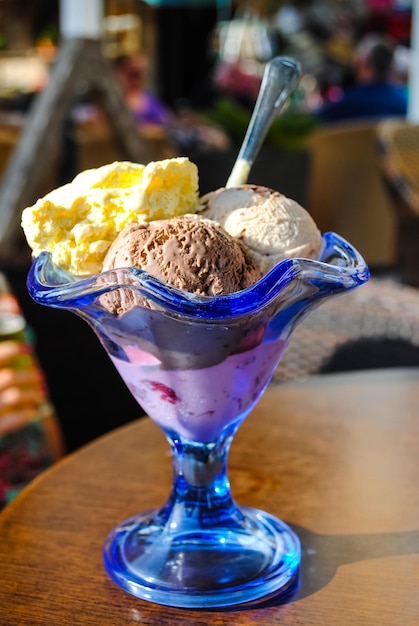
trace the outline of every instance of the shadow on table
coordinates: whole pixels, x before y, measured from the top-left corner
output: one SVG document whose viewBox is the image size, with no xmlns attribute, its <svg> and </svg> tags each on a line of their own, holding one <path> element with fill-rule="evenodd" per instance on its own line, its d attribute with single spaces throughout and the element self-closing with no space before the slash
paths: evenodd
<svg viewBox="0 0 419 626">
<path fill-rule="evenodd" d="M 373 559 L 410 554 L 419 554 L 419 530 L 396 533 L 376 533 L 344 535 L 320 535 L 300 526 L 290 525 L 300 538 L 302 550 L 302 558 L 299 576 L 292 586 L 283 593 L 272 597 L 263 602 L 250 605 L 246 608 L 254 609 L 285 604 L 312 595 L 327 585 L 334 577 L 340 566 L 362 561 Z"/>
<path fill-rule="evenodd" d="M 293 526 L 293 530 L 298 534 L 302 547 L 302 557 L 299 586 L 295 599 L 309 596 L 328 584 L 333 578 L 340 566 L 352 563 L 374 559 L 411 554 L 419 554 L 419 530 L 395 533 L 377 533 L 338 535 L 323 535 L 314 533 L 305 528 Z"/>
</svg>

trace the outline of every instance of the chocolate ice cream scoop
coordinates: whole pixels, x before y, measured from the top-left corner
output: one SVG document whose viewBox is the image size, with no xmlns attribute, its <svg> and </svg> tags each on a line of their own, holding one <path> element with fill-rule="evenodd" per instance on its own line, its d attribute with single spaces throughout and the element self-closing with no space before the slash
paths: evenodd
<svg viewBox="0 0 419 626">
<path fill-rule="evenodd" d="M 147 223 L 135 223 L 128 226 L 123 230 L 110 247 L 103 263 L 103 271 L 126 267 L 134 267 L 144 270 L 172 286 L 195 294 L 209 296 L 224 295 L 244 289 L 252 285 L 261 278 L 260 271 L 256 269 L 242 244 L 226 233 L 220 225 L 210 220 L 200 218 L 194 215 L 188 215 L 167 220 L 158 220 Z M 118 301 L 118 291 L 113 294 L 115 309 L 125 308 L 130 305 L 128 294 L 124 294 L 125 305 Z"/>
</svg>

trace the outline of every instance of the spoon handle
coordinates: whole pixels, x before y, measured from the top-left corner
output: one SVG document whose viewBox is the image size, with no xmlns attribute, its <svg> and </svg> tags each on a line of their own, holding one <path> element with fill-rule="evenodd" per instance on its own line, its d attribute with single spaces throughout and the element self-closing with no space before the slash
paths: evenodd
<svg viewBox="0 0 419 626">
<path fill-rule="evenodd" d="M 235 163 L 225 187 L 235 187 L 246 183 L 252 166 L 258 154 L 272 122 L 279 112 L 290 93 L 297 85 L 300 74 L 300 64 L 291 58 L 279 56 L 272 59 L 266 64 L 261 86 L 247 131 Z"/>
</svg>

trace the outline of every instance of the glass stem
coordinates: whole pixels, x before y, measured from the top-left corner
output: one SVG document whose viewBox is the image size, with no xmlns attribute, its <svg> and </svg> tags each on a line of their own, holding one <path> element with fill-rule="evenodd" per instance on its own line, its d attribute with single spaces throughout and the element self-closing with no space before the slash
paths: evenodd
<svg viewBox="0 0 419 626">
<path fill-rule="evenodd" d="M 222 436 L 219 440 L 208 443 L 200 443 L 185 441 L 175 437 L 170 438 L 173 468 L 173 481 L 171 494 L 166 504 L 160 512 L 179 531 L 179 525 L 192 530 L 195 525 L 201 529 L 205 526 L 209 527 L 241 524 L 243 517 L 231 496 L 230 485 L 227 475 L 227 458 L 234 432 L 230 431 Z"/>
</svg>

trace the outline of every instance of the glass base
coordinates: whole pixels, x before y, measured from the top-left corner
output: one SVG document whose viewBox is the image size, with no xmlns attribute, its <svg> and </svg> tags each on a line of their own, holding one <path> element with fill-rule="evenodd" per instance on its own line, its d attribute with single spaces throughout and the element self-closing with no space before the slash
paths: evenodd
<svg viewBox="0 0 419 626">
<path fill-rule="evenodd" d="M 173 521 L 169 524 L 160 521 L 159 511 L 150 511 L 131 518 L 116 527 L 108 537 L 103 550 L 105 568 L 112 580 L 125 590 L 136 596 L 149 601 L 173 607 L 194 608 L 227 607 L 251 602 L 287 591 L 297 577 L 300 561 L 300 541 L 288 525 L 268 513 L 255 509 L 243 507 L 240 511 L 242 517 L 239 523 L 196 529 L 183 524 L 181 531 Z"/>
</svg>

